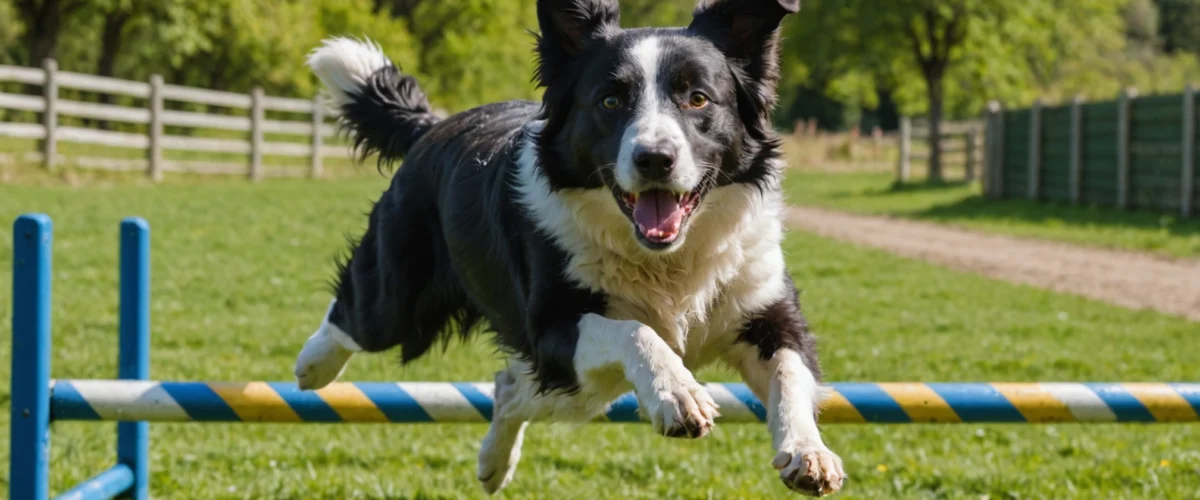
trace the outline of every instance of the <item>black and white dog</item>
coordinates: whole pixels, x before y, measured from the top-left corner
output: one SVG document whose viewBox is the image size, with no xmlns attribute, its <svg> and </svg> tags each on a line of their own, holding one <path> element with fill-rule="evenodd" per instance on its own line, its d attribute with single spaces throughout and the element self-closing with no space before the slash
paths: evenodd
<svg viewBox="0 0 1200 500">
<path fill-rule="evenodd" d="M 399 346 L 404 361 L 414 360 L 448 336 L 472 334 L 484 323 L 511 361 L 496 377 L 494 419 L 479 452 L 478 477 L 487 492 L 496 492 L 512 480 L 527 421 L 589 421 L 621 394 L 633 388 L 643 413 L 663 436 L 700 438 L 711 430 L 718 408 L 691 371 L 719 359 L 737 370 L 766 406 L 775 453 L 770 462 L 788 488 L 815 496 L 838 491 L 845 477 L 840 459 L 824 445 L 815 420 L 821 392 L 815 350 L 780 248 L 782 238 L 779 145 L 768 118 L 776 99 L 778 34 L 781 19 L 799 9 L 798 0 L 703 0 L 687 28 L 622 30 L 616 0 L 538 0 L 537 82 L 544 88 L 543 102 L 506 102 L 482 106 L 439 120 L 413 78 L 400 73 L 375 45 L 346 39 L 333 39 L 313 53 L 308 63 L 324 83 L 360 151 L 403 163 L 369 215 L 369 227 L 340 271 L 334 303 L 298 358 L 295 372 L 302 388 L 317 389 L 335 380 L 353 353 L 384 351 Z"/>
</svg>

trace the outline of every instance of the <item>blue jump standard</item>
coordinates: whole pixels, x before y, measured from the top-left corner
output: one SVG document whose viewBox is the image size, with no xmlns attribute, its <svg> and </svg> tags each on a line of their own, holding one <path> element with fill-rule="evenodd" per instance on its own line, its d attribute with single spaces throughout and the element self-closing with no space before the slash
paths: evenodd
<svg viewBox="0 0 1200 500">
<path fill-rule="evenodd" d="M 51 261 L 53 223 L 47 215 L 33 214 L 20 216 L 14 224 L 12 394 L 10 460 L 10 499 L 15 500 L 49 500 L 49 462 L 51 343 Z M 147 380 L 149 373 L 149 225 L 141 218 L 126 218 L 120 226 L 119 378 L 126 380 Z M 119 422 L 117 426 L 117 465 L 64 493 L 59 499 L 84 500 L 116 498 L 143 500 L 149 499 L 149 431 L 147 422 Z"/>
</svg>

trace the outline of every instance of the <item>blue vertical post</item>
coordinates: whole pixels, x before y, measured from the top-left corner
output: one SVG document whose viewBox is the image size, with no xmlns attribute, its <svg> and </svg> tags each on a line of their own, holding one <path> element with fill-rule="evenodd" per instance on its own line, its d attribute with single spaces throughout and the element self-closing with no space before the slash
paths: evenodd
<svg viewBox="0 0 1200 500">
<path fill-rule="evenodd" d="M 119 368 L 118 378 L 125 380 L 147 380 L 149 376 L 150 323 L 149 301 L 150 279 L 150 252 L 149 225 L 142 218 L 126 218 L 121 222 L 120 229 Z M 149 422 L 120 422 L 118 426 L 117 458 L 119 463 L 129 466 L 134 473 L 134 484 L 121 498 L 144 500 L 149 499 Z"/>
<path fill-rule="evenodd" d="M 12 349 L 10 447 L 10 499 L 47 500 L 49 493 L 50 352 L 51 348 L 51 275 L 52 223 L 48 215 L 28 214 L 19 217 L 14 223 Z"/>
</svg>

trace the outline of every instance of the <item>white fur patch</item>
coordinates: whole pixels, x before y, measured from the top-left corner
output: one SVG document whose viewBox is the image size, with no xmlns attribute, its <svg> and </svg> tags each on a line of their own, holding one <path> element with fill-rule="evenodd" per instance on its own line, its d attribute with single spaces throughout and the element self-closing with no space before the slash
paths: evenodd
<svg viewBox="0 0 1200 500">
<path fill-rule="evenodd" d="M 675 166 L 670 188 L 679 191 L 691 191 L 697 187 L 702 177 L 700 170 L 695 163 L 689 142 L 679 123 L 663 111 L 664 106 L 674 106 L 669 96 L 663 95 L 663 90 L 658 83 L 662 49 L 660 40 L 656 37 L 649 37 L 632 46 L 630 53 L 641 69 L 643 81 L 642 92 L 637 105 L 635 117 L 623 134 L 615 171 L 616 182 L 627 192 L 640 192 L 649 187 L 641 180 L 634 163 L 634 151 L 640 145 L 669 144 L 676 152 Z"/>
<path fill-rule="evenodd" d="M 378 45 L 369 40 L 357 40 L 341 37 L 326 39 L 322 46 L 313 51 L 306 62 L 326 87 L 332 105 L 339 107 L 352 101 L 353 96 L 360 93 L 368 78 L 377 71 L 392 64 Z"/>
<path fill-rule="evenodd" d="M 593 314 L 582 316 L 578 324 L 579 336 L 574 364 L 581 384 L 598 384 L 605 380 L 604 373 L 619 370 L 625 374 L 623 378 L 633 384 L 642 413 L 650 420 L 656 432 L 671 435 L 690 432 L 693 437 L 702 437 L 713 427 L 717 406 L 705 389 L 699 384 L 678 355 L 649 327 L 636 321 L 614 320 Z"/>
<path fill-rule="evenodd" d="M 516 423 L 532 420 L 587 422 L 602 412 L 613 399 L 634 387 L 642 413 L 651 421 L 656 431 L 666 434 L 676 434 L 685 429 L 707 432 L 712 427 L 717 406 L 703 386 L 699 384 L 678 355 L 648 326 L 636 321 L 611 319 L 595 314 L 586 314 L 578 322 L 579 337 L 573 363 L 579 383 L 579 391 L 573 394 L 538 394 L 528 366 L 518 359 L 511 360 L 508 369 L 496 378 L 512 380 L 511 386 L 498 383 L 497 401 L 492 433 L 498 438 L 514 437 Z M 507 450 L 488 454 L 506 456 Z"/>
<path fill-rule="evenodd" d="M 329 314 L 332 310 L 335 300 L 330 306 L 319 328 L 306 342 L 297 359 L 294 371 L 299 387 L 304 390 L 320 389 L 336 380 L 344 370 L 346 365 L 353 354 L 362 350 L 350 336 L 328 320 Z"/>
<path fill-rule="evenodd" d="M 735 185 L 713 189 L 694 213 L 673 252 L 651 252 L 636 240 L 635 230 L 606 189 L 569 189 L 553 191 L 539 169 L 536 149 L 527 136 L 518 157 L 517 187 L 521 201 L 541 230 L 555 239 L 567 251 L 570 260 L 565 271 L 575 282 L 608 296 L 607 318 L 634 320 L 651 326 L 692 369 L 716 358 L 734 342 L 748 314 L 758 311 L 784 296 L 785 266 L 782 251 L 783 228 L 779 216 L 782 200 L 778 193 L 768 190 L 765 194 L 753 186 Z M 527 133 L 539 133 L 544 122 L 535 122 L 526 127 Z"/>
</svg>

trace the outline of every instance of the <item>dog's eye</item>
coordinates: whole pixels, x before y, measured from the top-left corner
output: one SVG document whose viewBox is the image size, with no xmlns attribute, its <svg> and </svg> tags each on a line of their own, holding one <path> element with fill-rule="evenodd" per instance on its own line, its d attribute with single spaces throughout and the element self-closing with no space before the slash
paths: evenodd
<svg viewBox="0 0 1200 500">
<path fill-rule="evenodd" d="M 601 101 L 601 105 L 604 109 L 611 110 L 616 110 L 620 108 L 623 104 L 622 100 L 618 97 L 613 95 L 605 96 Z"/>
<path fill-rule="evenodd" d="M 710 99 L 702 93 L 698 92 L 693 92 L 690 97 L 688 104 L 690 108 L 697 109 L 701 109 L 706 107 L 710 104 Z"/>
</svg>

